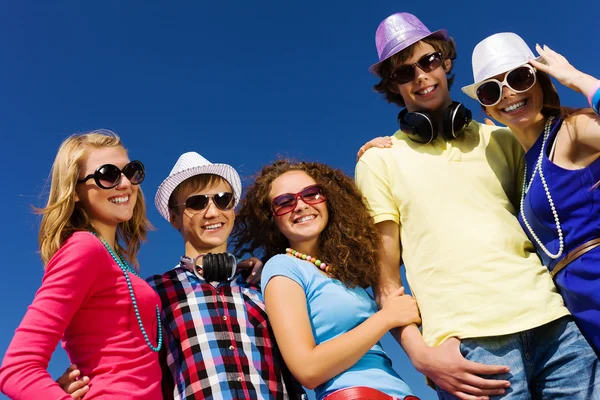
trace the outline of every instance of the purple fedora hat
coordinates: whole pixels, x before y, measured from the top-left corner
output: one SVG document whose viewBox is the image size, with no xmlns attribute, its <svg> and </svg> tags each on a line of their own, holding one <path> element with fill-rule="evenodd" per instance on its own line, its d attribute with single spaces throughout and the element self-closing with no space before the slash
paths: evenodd
<svg viewBox="0 0 600 400">
<path fill-rule="evenodd" d="M 409 13 L 396 13 L 383 20 L 378 27 L 376 33 L 376 45 L 379 58 L 379 62 L 372 65 L 369 69 L 370 72 L 380 77 L 380 68 L 382 62 L 413 44 L 427 37 L 445 40 L 450 39 L 446 29 L 442 29 L 432 32 L 415 16 Z"/>
</svg>

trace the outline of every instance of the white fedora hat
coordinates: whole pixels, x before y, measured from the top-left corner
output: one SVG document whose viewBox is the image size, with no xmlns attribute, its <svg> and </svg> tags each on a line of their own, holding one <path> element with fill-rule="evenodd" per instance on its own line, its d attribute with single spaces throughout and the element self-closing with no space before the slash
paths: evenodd
<svg viewBox="0 0 600 400">
<path fill-rule="evenodd" d="M 181 155 L 172 169 L 168 177 L 162 182 L 157 191 L 155 199 L 155 205 L 158 211 L 165 219 L 169 220 L 169 209 L 168 204 L 170 196 L 177 186 L 187 179 L 194 176 L 204 174 L 211 174 L 220 176 L 224 179 L 231 185 L 235 199 L 234 204 L 236 207 L 241 197 L 242 187 L 241 180 L 236 170 L 228 164 L 214 164 L 209 161 L 196 152 L 188 152 Z"/>
<path fill-rule="evenodd" d="M 473 84 L 463 87 L 462 91 L 473 99 L 477 99 L 476 90 L 480 83 L 497 75 L 501 74 L 528 63 L 531 58 L 541 62 L 544 62 L 542 57 L 535 57 L 532 51 L 521 37 L 514 33 L 505 32 L 507 33 L 497 33 L 486 38 L 477 44 L 472 55 L 472 65 L 474 80 Z"/>
</svg>

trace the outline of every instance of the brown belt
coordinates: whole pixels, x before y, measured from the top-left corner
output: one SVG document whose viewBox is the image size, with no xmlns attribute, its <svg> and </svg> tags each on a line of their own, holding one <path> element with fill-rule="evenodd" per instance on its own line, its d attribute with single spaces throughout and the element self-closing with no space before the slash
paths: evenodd
<svg viewBox="0 0 600 400">
<path fill-rule="evenodd" d="M 414 396 L 407 396 L 401 399 L 388 395 L 378 390 L 369 387 L 358 386 L 337 390 L 330 394 L 325 396 L 323 400 L 386 400 L 396 399 L 401 400 L 419 400 L 419 398 Z"/>
<path fill-rule="evenodd" d="M 559 261 L 551 272 L 551 276 L 555 279 L 556 274 L 566 267 L 570 263 L 582 255 L 591 250 L 595 248 L 600 246 L 600 238 L 596 238 L 586 242 L 567 254 L 564 258 Z"/>
</svg>

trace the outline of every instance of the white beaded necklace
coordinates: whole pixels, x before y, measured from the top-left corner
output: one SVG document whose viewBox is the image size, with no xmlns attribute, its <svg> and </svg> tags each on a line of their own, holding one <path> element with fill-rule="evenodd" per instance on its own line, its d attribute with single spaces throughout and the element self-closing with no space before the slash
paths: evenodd
<svg viewBox="0 0 600 400">
<path fill-rule="evenodd" d="M 563 232 L 562 231 L 558 215 L 545 178 L 542 171 L 541 165 L 545 149 L 545 145 L 549 135 L 554 117 L 550 117 L 547 121 L 544 130 L 544 137 L 538 159 L 536 163 L 530 180 L 528 185 L 526 185 L 527 166 L 525 164 L 525 172 L 521 199 L 520 204 L 520 214 L 529 232 L 536 242 L 546 255 L 552 259 L 557 259 L 562 255 L 564 248 Z M 543 244 L 531 227 L 525 216 L 524 209 L 524 199 L 536 175 L 536 172 L 539 172 L 540 179 L 544 188 L 556 225 L 559 238 L 559 249 L 556 254 L 552 254 Z"/>
</svg>

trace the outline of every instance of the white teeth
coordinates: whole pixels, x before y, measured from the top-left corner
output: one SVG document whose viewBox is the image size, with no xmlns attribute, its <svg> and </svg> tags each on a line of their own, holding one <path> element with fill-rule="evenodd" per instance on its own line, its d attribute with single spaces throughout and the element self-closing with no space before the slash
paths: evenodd
<svg viewBox="0 0 600 400">
<path fill-rule="evenodd" d="M 504 109 L 505 112 L 511 112 L 521 108 L 522 107 L 527 103 L 524 101 L 520 101 L 520 102 L 513 104 L 505 108 Z"/>
<path fill-rule="evenodd" d="M 424 95 L 429 93 L 433 91 L 435 87 L 436 86 L 431 86 L 422 90 L 418 91 L 419 94 Z"/>
<path fill-rule="evenodd" d="M 295 219 L 295 223 L 301 223 L 310 220 L 314 219 L 316 217 L 313 215 L 306 215 L 308 216 L 304 216 L 296 220 Z"/>
<path fill-rule="evenodd" d="M 220 227 L 224 224 L 220 223 L 216 223 L 218 224 L 213 224 L 205 226 L 205 229 L 209 230 L 221 228 Z"/>
<path fill-rule="evenodd" d="M 129 201 L 129 195 L 122 197 L 117 197 L 109 199 L 110 202 L 117 204 L 125 203 L 125 202 Z"/>
</svg>

